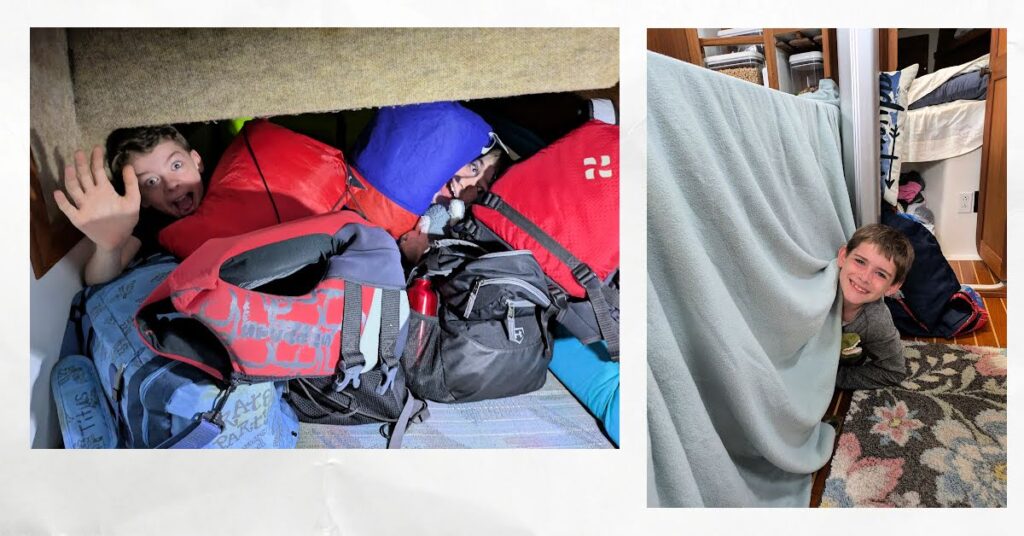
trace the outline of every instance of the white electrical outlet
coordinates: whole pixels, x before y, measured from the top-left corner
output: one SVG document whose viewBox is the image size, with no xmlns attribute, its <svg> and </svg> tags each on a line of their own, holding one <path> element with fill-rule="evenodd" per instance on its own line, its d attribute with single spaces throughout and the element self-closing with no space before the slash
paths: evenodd
<svg viewBox="0 0 1024 536">
<path fill-rule="evenodd" d="M 958 213 L 971 213 L 973 210 L 973 192 L 960 192 L 958 199 Z"/>
</svg>

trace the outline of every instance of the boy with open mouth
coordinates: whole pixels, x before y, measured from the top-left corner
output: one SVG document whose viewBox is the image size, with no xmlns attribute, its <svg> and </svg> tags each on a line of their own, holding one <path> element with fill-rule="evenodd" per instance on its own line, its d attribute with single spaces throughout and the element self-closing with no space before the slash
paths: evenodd
<svg viewBox="0 0 1024 536">
<path fill-rule="evenodd" d="M 104 165 L 104 150 L 98 146 L 93 149 L 90 163 L 81 149 L 74 154 L 74 166 L 66 166 L 64 176 L 66 194 L 59 190 L 54 193 L 56 204 L 69 219 L 96 247 L 85 267 L 84 279 L 87 286 L 110 281 L 119 275 L 134 257 L 156 247 L 156 236 L 160 229 L 175 220 L 194 213 L 202 200 L 205 189 L 202 177 L 203 164 L 200 156 L 173 126 L 164 126 L 116 130 L 108 139 L 109 166 L 113 173 L 113 179 L 108 178 Z"/>
</svg>

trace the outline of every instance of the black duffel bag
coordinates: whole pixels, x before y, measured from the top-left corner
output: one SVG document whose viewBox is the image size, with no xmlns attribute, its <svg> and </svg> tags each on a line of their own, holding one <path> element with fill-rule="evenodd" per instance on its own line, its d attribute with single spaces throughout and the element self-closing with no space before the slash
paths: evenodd
<svg viewBox="0 0 1024 536">
<path fill-rule="evenodd" d="M 465 402 L 506 397 L 535 391 L 544 385 L 552 350 L 552 339 L 548 324 L 555 312 L 544 273 L 530 251 L 523 250 L 488 253 L 472 243 L 459 240 L 441 240 L 434 243 L 424 259 L 413 271 L 412 278 L 427 276 L 438 294 L 439 302 L 437 317 L 412 311 L 409 323 L 409 336 L 401 360 L 409 388 L 418 396 L 440 402 Z"/>
</svg>

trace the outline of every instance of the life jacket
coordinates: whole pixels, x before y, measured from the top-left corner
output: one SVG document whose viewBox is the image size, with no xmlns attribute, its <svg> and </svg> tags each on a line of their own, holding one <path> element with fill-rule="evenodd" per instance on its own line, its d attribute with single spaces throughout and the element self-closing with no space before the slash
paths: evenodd
<svg viewBox="0 0 1024 536">
<path fill-rule="evenodd" d="M 618 356 L 618 291 L 614 284 L 619 264 L 619 127 L 595 120 L 591 120 L 528 159 L 511 167 L 471 208 L 475 222 L 468 222 L 460 228 L 462 236 L 478 241 L 487 241 L 481 225 L 513 249 L 531 251 L 548 277 L 564 292 L 562 310 L 589 322 L 569 322 L 564 312 L 557 319 L 587 344 L 599 338 L 606 340 L 613 359 Z M 581 312 L 574 304 L 585 304 L 587 311 Z M 583 323 L 595 325 L 592 329 L 580 327 Z M 596 331 L 600 336 L 592 336 L 584 331 Z"/>
<path fill-rule="evenodd" d="M 398 247 L 388 235 L 348 210 L 294 221 L 231 238 L 209 240 L 181 263 L 141 306 L 135 320 L 144 342 L 159 354 L 192 364 L 218 379 L 243 382 L 335 376 L 338 392 L 350 384 L 358 387 L 360 375 L 379 367 L 384 375 L 378 390 L 389 390 L 398 369 L 408 308 Z"/>
</svg>

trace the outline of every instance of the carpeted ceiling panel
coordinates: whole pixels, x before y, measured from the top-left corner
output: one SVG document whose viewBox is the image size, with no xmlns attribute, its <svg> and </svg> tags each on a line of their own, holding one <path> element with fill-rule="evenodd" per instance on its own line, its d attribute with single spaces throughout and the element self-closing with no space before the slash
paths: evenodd
<svg viewBox="0 0 1024 536">
<path fill-rule="evenodd" d="M 242 28 L 226 29 L 134 29 L 68 29 L 78 118 L 85 145 L 100 143 L 113 128 L 151 124 L 215 120 L 251 115 L 264 116 L 296 114 L 453 99 L 471 99 L 611 87 L 618 81 L 618 33 L 616 29 L 570 28 L 291 29 Z"/>
</svg>

